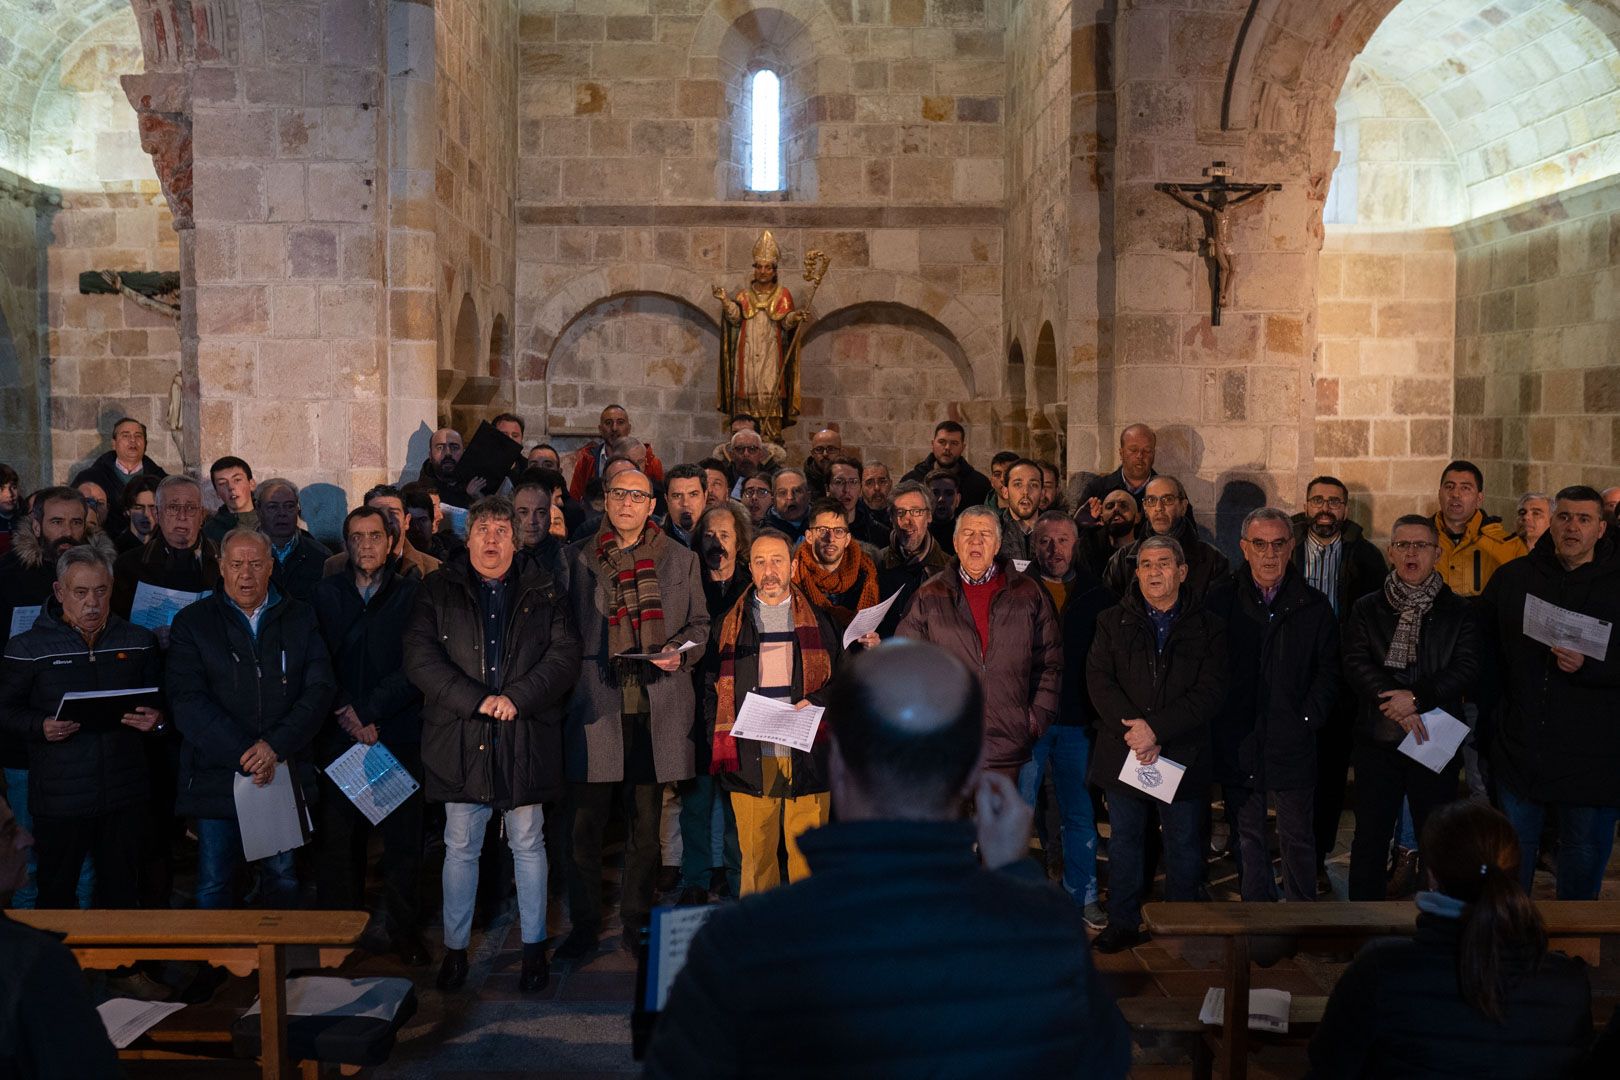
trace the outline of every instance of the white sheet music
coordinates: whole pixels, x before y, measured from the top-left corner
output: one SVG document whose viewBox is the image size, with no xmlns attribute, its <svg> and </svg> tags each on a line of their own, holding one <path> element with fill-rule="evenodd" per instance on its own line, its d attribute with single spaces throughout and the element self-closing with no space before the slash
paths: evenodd
<svg viewBox="0 0 1620 1080">
<path fill-rule="evenodd" d="M 1396 749 L 1438 774 L 1451 760 L 1469 732 L 1468 725 L 1441 709 L 1434 709 L 1419 715 L 1429 736 L 1425 742 L 1419 745 L 1414 734 L 1408 733 Z"/>
<path fill-rule="evenodd" d="M 1608 621 L 1569 610 L 1547 602 L 1533 595 L 1527 595 L 1523 614 L 1523 634 L 1544 644 L 1577 652 L 1601 662 L 1605 660 L 1612 628 Z"/>
<path fill-rule="evenodd" d="M 31 629 L 42 611 L 42 605 L 18 606 L 13 609 L 9 631 L 9 636 L 14 637 Z"/>
<path fill-rule="evenodd" d="M 745 697 L 737 713 L 731 732 L 733 737 L 785 745 L 807 753 L 811 750 L 824 710 L 820 707 L 808 705 L 803 709 L 795 709 L 793 703 L 769 698 L 750 692 Z"/>
<path fill-rule="evenodd" d="M 1166 803 L 1172 802 L 1176 791 L 1185 772 L 1185 767 L 1167 758 L 1160 756 L 1150 765 L 1141 764 L 1133 752 L 1128 751 L 1118 779 L 1125 784 Z"/>
<path fill-rule="evenodd" d="M 161 1020 L 185 1007 L 185 1003 L 150 1002 L 131 998 L 112 998 L 97 1006 L 97 1011 L 107 1031 L 109 1039 L 117 1049 L 124 1049 Z"/>
<path fill-rule="evenodd" d="M 357 743 L 325 768 L 326 774 L 373 825 L 378 824 L 419 789 L 419 784 L 382 743 L 368 745 Z"/>
<path fill-rule="evenodd" d="M 1283 990 L 1255 988 L 1250 990 L 1248 1025 L 1249 1029 L 1283 1034 L 1287 1034 L 1291 1005 L 1291 993 Z M 1224 987 L 1210 987 L 1207 992 L 1200 1011 L 1200 1019 L 1202 1023 L 1220 1026 L 1224 1021 L 1225 991 Z"/>
<path fill-rule="evenodd" d="M 843 647 L 847 649 L 856 640 L 867 633 L 876 631 L 880 625 L 902 590 L 898 590 L 879 603 L 856 612 L 843 636 Z"/>
<path fill-rule="evenodd" d="M 180 610 L 199 600 L 211 595 L 211 591 L 191 592 L 165 588 L 141 581 L 137 585 L 133 600 L 130 621 L 134 624 L 152 630 L 169 627 Z"/>
<path fill-rule="evenodd" d="M 286 762 L 278 763 L 271 782 L 261 787 L 250 777 L 237 772 L 234 777 L 234 799 L 245 859 L 250 862 L 304 846 L 307 839 L 293 787 L 293 770 Z"/>
<path fill-rule="evenodd" d="M 662 1011 L 666 1004 L 673 982 L 685 963 L 692 940 L 708 917 L 719 909 L 713 905 L 654 908 L 649 931 L 648 975 L 644 1008 L 654 1012 Z"/>
</svg>

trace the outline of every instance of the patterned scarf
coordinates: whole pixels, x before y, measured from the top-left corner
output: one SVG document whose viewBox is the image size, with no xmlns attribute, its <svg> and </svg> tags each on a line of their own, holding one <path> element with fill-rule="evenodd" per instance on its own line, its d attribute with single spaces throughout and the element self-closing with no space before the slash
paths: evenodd
<svg viewBox="0 0 1620 1080">
<path fill-rule="evenodd" d="M 829 574 L 816 562 L 809 542 L 802 544 L 795 554 L 791 581 L 804 591 L 812 604 L 835 614 L 846 623 L 859 610 L 876 604 L 880 599 L 875 565 L 858 543 L 851 541 L 838 567 Z M 846 594 L 855 587 L 860 580 L 860 592 L 853 607 L 849 606 L 847 596 L 844 603 L 834 603 L 828 596 Z"/>
<path fill-rule="evenodd" d="M 637 712 L 644 697 L 644 680 L 650 673 L 645 662 L 613 659 L 624 653 L 653 653 L 659 651 L 667 642 L 659 586 L 656 574 L 656 561 L 667 541 L 657 526 L 649 519 L 636 545 L 627 550 L 620 547 L 616 534 L 609 525 L 597 538 L 596 556 L 598 576 L 608 584 L 610 607 L 608 618 L 608 642 L 610 663 L 625 690 L 625 707 Z"/>
<path fill-rule="evenodd" d="M 740 766 L 736 740 L 730 733 L 735 720 L 737 704 L 736 671 L 737 643 L 743 627 L 743 620 L 753 618 L 754 587 L 749 586 L 722 622 L 718 646 L 719 674 L 716 684 L 717 704 L 710 771 L 714 774 L 737 771 Z M 800 699 L 821 689 L 831 677 L 831 657 L 822 639 L 811 601 L 803 590 L 790 585 L 795 644 L 802 676 Z"/>
<path fill-rule="evenodd" d="M 1417 662 L 1421 622 L 1434 603 L 1443 582 L 1439 572 L 1432 572 L 1424 582 L 1416 586 L 1408 585 L 1392 570 L 1384 583 L 1384 597 L 1400 616 L 1386 655 L 1384 666 L 1393 669 L 1404 669 Z"/>
</svg>

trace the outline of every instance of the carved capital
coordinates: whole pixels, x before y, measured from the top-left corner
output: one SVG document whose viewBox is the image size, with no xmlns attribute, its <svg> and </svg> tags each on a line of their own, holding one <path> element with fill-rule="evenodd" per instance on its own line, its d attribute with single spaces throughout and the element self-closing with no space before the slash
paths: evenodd
<svg viewBox="0 0 1620 1080">
<path fill-rule="evenodd" d="M 193 223 L 193 179 L 192 124 L 189 83 L 183 74 L 122 75 L 121 83 L 138 119 L 138 129 L 142 148 L 151 156 L 177 229 L 191 228 Z"/>
</svg>

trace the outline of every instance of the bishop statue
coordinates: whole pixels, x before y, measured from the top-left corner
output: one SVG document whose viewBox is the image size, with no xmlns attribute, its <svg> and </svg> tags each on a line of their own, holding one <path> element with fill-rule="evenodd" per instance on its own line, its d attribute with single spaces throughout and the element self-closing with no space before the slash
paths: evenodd
<svg viewBox="0 0 1620 1080">
<path fill-rule="evenodd" d="M 722 305 L 718 406 L 724 417 L 744 411 L 758 418 L 761 437 L 769 441 L 779 441 L 782 430 L 796 422 L 800 410 L 799 357 L 803 326 L 810 317 L 809 309 L 797 309 L 790 291 L 778 281 L 779 246 L 769 230 L 762 232 L 752 251 L 752 283 L 729 298 L 721 285 L 712 290 Z"/>
</svg>

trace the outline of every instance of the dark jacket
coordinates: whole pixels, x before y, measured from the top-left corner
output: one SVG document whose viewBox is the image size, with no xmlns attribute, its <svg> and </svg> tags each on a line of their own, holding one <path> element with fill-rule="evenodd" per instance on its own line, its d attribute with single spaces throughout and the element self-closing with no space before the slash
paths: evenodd
<svg viewBox="0 0 1620 1080">
<path fill-rule="evenodd" d="M 1357 700 L 1356 735 L 1379 743 L 1395 745 L 1406 737 L 1403 728 L 1379 712 L 1379 693 L 1403 688 L 1413 691 L 1420 712 L 1440 708 L 1459 719 L 1464 719 L 1463 696 L 1472 695 L 1481 677 L 1483 654 L 1479 628 L 1470 604 L 1443 585 L 1419 629 L 1419 661 L 1405 670 L 1387 668 L 1384 663 L 1399 617 L 1380 589 L 1357 600 L 1344 631 L 1343 651 L 1346 677 Z"/>
<path fill-rule="evenodd" d="M 533 565 L 515 566 L 507 581 L 507 609 L 499 687 L 484 682 L 484 639 L 476 573 L 464 555 L 420 583 L 404 636 L 404 657 L 409 678 L 424 696 L 422 750 L 426 798 L 436 802 L 475 802 L 502 809 L 535 804 L 559 797 L 563 793 L 562 704 L 580 671 L 581 645 L 566 603 L 550 578 Z M 516 721 L 499 722 L 477 711 L 484 699 L 494 693 L 509 697 L 519 711 Z"/>
<path fill-rule="evenodd" d="M 708 776 L 712 755 L 712 745 L 717 709 L 715 685 L 719 670 L 718 648 L 705 648 L 702 660 L 692 671 L 696 705 L 692 735 L 695 768 L 697 776 Z M 731 578 L 722 585 L 717 585 L 709 579 L 707 571 L 703 571 L 703 589 L 712 632 L 717 633 L 726 615 L 752 584 L 750 574 L 739 556 Z"/>
<path fill-rule="evenodd" d="M 1361 526 L 1353 521 L 1346 521 L 1340 541 L 1343 546 L 1338 580 L 1336 610 L 1341 629 L 1347 623 L 1355 602 L 1366 594 L 1381 589 L 1389 571 L 1389 566 L 1382 552 L 1364 536 Z M 1292 519 L 1295 544 L 1292 557 L 1292 566 L 1303 574 L 1305 567 L 1306 545 L 1312 543 L 1307 534 L 1309 525 L 1305 514 L 1295 514 Z"/>
<path fill-rule="evenodd" d="M 1063 652 L 1063 667 L 1057 725 L 1095 727 L 1096 715 L 1087 687 L 1087 660 L 1095 636 L 1097 620 L 1103 613 L 1116 604 L 1117 600 L 1096 577 L 1077 565 L 1068 588 L 1067 599 L 1059 618 Z"/>
<path fill-rule="evenodd" d="M 969 506 L 976 506 L 985 503 L 991 493 L 990 479 L 972 467 L 965 458 L 959 458 L 955 466 L 945 471 L 954 473 L 957 478 L 959 494 L 958 511 Z M 927 475 L 939 467 L 931 453 L 906 473 L 902 480 L 913 480 L 926 484 Z"/>
<path fill-rule="evenodd" d="M 789 748 L 790 769 L 789 798 L 828 792 L 830 788 L 828 758 L 830 744 L 822 727 L 809 753 Z M 741 619 L 735 649 L 735 707 L 740 709 L 745 695 L 759 686 L 759 634 L 752 611 L 745 611 Z M 764 795 L 760 742 L 752 739 L 736 739 L 739 770 L 720 774 L 722 788 L 756 796 Z M 831 666 L 831 677 L 836 675 L 843 657 L 842 634 L 827 610 L 810 605 Z M 796 640 L 789 702 L 808 700 L 812 705 L 825 706 L 826 684 L 811 693 L 805 694 L 802 657 Z M 719 624 L 711 624 L 716 638 L 712 651 L 718 655 L 726 646 Z M 738 599 L 740 603 L 754 605 L 754 591 L 750 588 Z M 795 587 L 791 604 L 808 603 L 808 598 Z M 708 694 L 714 692 L 711 682 Z"/>
<path fill-rule="evenodd" d="M 86 481 L 94 481 L 107 493 L 108 502 L 102 527 L 110 536 L 118 536 L 127 526 L 127 515 L 122 506 L 122 495 L 127 482 L 140 477 L 149 476 L 161 480 L 167 476 L 166 471 L 149 457 L 143 457 L 142 471 L 134 476 L 127 476 L 116 467 L 116 452 L 108 449 L 91 464 L 73 476 L 69 485 L 75 487 Z"/>
<path fill-rule="evenodd" d="M 1214 582 L 1229 572 L 1229 561 L 1220 551 L 1200 538 L 1195 520 L 1190 509 L 1167 535 L 1181 544 L 1189 573 L 1181 589 L 1182 596 L 1201 600 Z M 1136 556 L 1141 541 L 1152 534 L 1151 527 L 1145 517 L 1138 527 L 1136 542 L 1116 552 L 1111 558 L 1103 575 L 1105 584 L 1118 596 L 1125 597 L 1134 583 Z"/>
<path fill-rule="evenodd" d="M 1001 540 L 999 555 L 1026 563 L 1034 559 L 1032 530 L 1027 533 L 1015 522 L 1009 510 L 1003 507 L 999 512 Z"/>
<path fill-rule="evenodd" d="M 259 529 L 259 518 L 256 509 L 251 509 L 240 514 L 222 505 L 204 521 L 201 533 L 217 547 L 229 532 L 239 527 L 243 527 L 255 530 Z"/>
<path fill-rule="evenodd" d="M 316 588 L 324 575 L 324 565 L 333 553 L 307 532 L 300 528 L 293 548 L 284 559 L 276 559 L 272 572 L 272 583 L 284 594 L 307 603 L 312 603 Z"/>
<path fill-rule="evenodd" d="M 775 529 L 786 534 L 796 547 L 803 539 L 809 523 L 809 517 L 808 512 L 802 521 L 794 522 L 782 517 L 777 513 L 776 509 L 773 505 L 767 510 L 762 527 Z"/>
<path fill-rule="evenodd" d="M 1110 561 L 1118 550 L 1104 527 L 1099 525 L 1079 526 L 1075 554 L 1075 563 L 1083 567 L 1100 580 L 1104 577 Z M 1135 542 L 1133 537 L 1128 546 Z"/>
<path fill-rule="evenodd" d="M 1560 607 L 1620 625 L 1620 541 L 1609 534 L 1599 539 L 1592 562 L 1568 571 L 1558 560 L 1550 529 L 1529 556 L 1506 563 L 1495 572 L 1477 604 L 1493 663 L 1489 666 L 1501 685 L 1490 757 L 1494 775 L 1520 797 L 1540 802 L 1620 806 L 1620 640 L 1611 640 L 1606 661 L 1586 657 L 1577 671 L 1566 675 L 1558 667 L 1550 648 L 1522 633 L 1527 595 Z"/>
<path fill-rule="evenodd" d="M 1157 739 L 1162 755 L 1187 769 L 1174 797 L 1177 802 L 1207 799 L 1212 770 L 1209 761 L 1209 726 L 1224 700 L 1227 682 L 1225 630 L 1221 620 L 1184 591 L 1180 596 L 1181 610 L 1170 630 L 1163 652 L 1157 651 L 1155 633 L 1134 582 L 1126 599 L 1103 613 L 1097 620 L 1095 637 L 1087 661 L 1087 686 L 1097 714 L 1097 737 L 1088 772 L 1089 782 L 1108 788 L 1133 791 L 1117 779 L 1130 752 L 1125 742 L 1124 718 L 1146 719 Z"/>
<path fill-rule="evenodd" d="M 930 1077 L 936 1080 L 1070 1076 L 1112 1080 L 1126 1076 L 1131 1054 L 1127 1027 L 1091 964 L 1079 906 L 1044 883 L 982 868 L 973 852 L 973 831 L 963 823 L 863 821 L 815 828 L 799 839 L 812 876 L 717 910 L 698 932 L 652 1039 L 644 1075 L 650 1078 L 859 1078 Z"/>
<path fill-rule="evenodd" d="M 978 675 L 984 695 L 984 741 L 987 767 L 1015 768 L 1030 760 L 1032 746 L 1056 719 L 1063 655 L 1055 611 L 1046 589 L 1034 578 L 1014 570 L 1007 558 L 996 558 L 1005 583 L 990 602 L 989 650 L 983 652 L 956 563 L 920 585 L 896 635 L 929 641 L 945 649 Z"/>
<path fill-rule="evenodd" d="M 873 513 L 863 500 L 857 499 L 853 516 L 850 525 L 851 536 L 857 542 L 880 550 L 891 541 L 892 525 L 886 516 L 881 518 Z"/>
<path fill-rule="evenodd" d="M 898 592 L 904 593 L 891 606 L 878 630 L 881 637 L 888 638 L 893 636 L 910 605 L 917 589 L 930 577 L 949 568 L 953 560 L 949 552 L 930 534 L 927 549 L 920 560 L 907 557 L 892 541 L 880 551 L 875 562 L 877 566 L 880 598 L 886 599 Z"/>
<path fill-rule="evenodd" d="M 183 739 L 176 813 L 204 818 L 235 818 L 233 777 L 240 773 L 240 757 L 261 738 L 274 750 L 279 761 L 294 769 L 308 791 L 313 783 L 309 747 L 329 713 L 336 687 L 327 651 L 321 638 L 314 609 L 296 600 L 278 595 L 272 587 L 255 637 L 245 616 L 222 590 L 178 612 L 171 627 L 166 672 L 166 692 Z"/>
<path fill-rule="evenodd" d="M 1225 621 L 1228 688 L 1224 704 L 1212 722 L 1213 767 L 1217 782 L 1257 790 L 1295 790 L 1313 788 L 1317 782 L 1316 753 L 1317 734 L 1328 723 L 1339 688 L 1341 667 L 1338 622 L 1325 596 L 1310 586 L 1290 564 L 1271 605 L 1267 608 L 1246 564 L 1240 564 L 1232 573 L 1212 585 L 1205 606 Z"/>
<path fill-rule="evenodd" d="M 9 735 L 25 740 L 28 746 L 29 808 L 35 816 L 82 819 L 140 806 L 148 799 L 149 789 L 144 741 L 149 737 L 125 725 L 105 732 L 84 728 L 63 741 L 46 741 L 42 721 L 55 715 L 64 693 L 161 687 L 162 663 L 153 634 L 111 615 L 92 647 L 62 619 L 59 605 L 49 605 L 33 629 L 8 641 L 0 674 L 0 723 Z"/>
<path fill-rule="evenodd" d="M 0 913 L 0 1021 L 0 1080 L 116 1080 L 123 1075 L 115 1050 L 88 993 L 86 981 L 71 951 L 54 935 L 18 923 Z"/>
<path fill-rule="evenodd" d="M 312 598 L 322 636 L 331 656 L 337 690 L 331 707 L 352 706 L 363 725 L 375 725 L 384 745 L 419 744 L 422 733 L 422 696 L 405 673 L 403 635 L 422 579 L 415 569 L 392 557 L 384 566 L 378 588 L 369 602 L 363 600 L 349 572 L 322 579 Z M 351 740 L 330 720 L 324 733 L 337 752 L 342 752 Z"/>
<path fill-rule="evenodd" d="M 40 540 L 33 531 L 29 521 L 21 521 L 21 527 L 13 535 L 13 546 L 0 560 L 0 633 L 8 636 L 16 607 L 39 607 L 43 610 L 52 599 L 55 576 L 55 559 L 47 557 Z M 28 754 L 23 740 L 0 730 L 0 764 L 7 768 L 28 769 Z M 113 560 L 115 549 L 105 533 L 87 530 L 86 541 L 109 561 Z"/>
<path fill-rule="evenodd" d="M 119 556 L 114 567 L 114 581 L 111 604 L 114 612 L 127 619 L 130 615 L 138 583 L 143 583 L 186 592 L 214 591 L 219 587 L 218 551 L 213 542 L 202 538 L 192 548 L 177 552 L 171 551 L 159 531 L 146 544 Z"/>
<path fill-rule="evenodd" d="M 1463 1001 L 1457 981 L 1460 921 L 1420 912 L 1413 939 L 1375 943 L 1362 950 L 1336 983 L 1309 1049 L 1313 1078 L 1451 1077 L 1498 1078 L 1505 1080 L 1567 1076 L 1580 1061 L 1592 1036 L 1591 992 L 1584 964 L 1558 953 L 1547 952 L 1534 967 L 1528 951 L 1504 955 L 1504 974 L 1508 976 L 1503 1023 L 1498 1024 Z"/>
<path fill-rule="evenodd" d="M 1139 514 L 1141 510 L 1141 492 L 1145 492 L 1145 482 L 1140 492 L 1133 492 L 1123 475 L 1123 464 L 1107 475 L 1095 477 L 1086 483 L 1082 489 L 1076 503 L 1076 516 L 1078 523 L 1085 527 L 1095 523 L 1089 512 L 1089 501 L 1093 498 L 1101 500 L 1114 490 L 1121 490 L 1132 494 L 1136 501 Z M 1150 469 L 1149 481 L 1158 475 L 1156 471 Z"/>
</svg>

